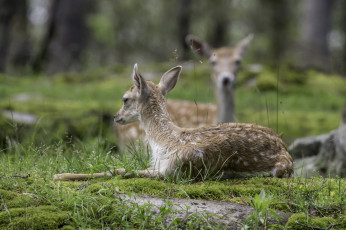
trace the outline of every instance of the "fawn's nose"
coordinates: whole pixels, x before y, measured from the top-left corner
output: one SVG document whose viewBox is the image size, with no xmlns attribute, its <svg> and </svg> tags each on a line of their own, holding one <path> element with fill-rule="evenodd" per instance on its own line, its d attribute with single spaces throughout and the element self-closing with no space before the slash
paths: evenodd
<svg viewBox="0 0 346 230">
<path fill-rule="evenodd" d="M 116 123 L 120 123 L 124 120 L 120 118 L 119 117 L 118 113 L 116 113 L 113 118 L 114 118 L 114 122 Z"/>
</svg>

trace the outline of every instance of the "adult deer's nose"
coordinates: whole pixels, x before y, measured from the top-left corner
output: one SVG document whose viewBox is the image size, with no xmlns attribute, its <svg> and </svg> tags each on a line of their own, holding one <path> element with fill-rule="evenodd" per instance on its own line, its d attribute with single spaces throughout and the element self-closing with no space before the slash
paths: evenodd
<svg viewBox="0 0 346 230">
<path fill-rule="evenodd" d="M 234 81 L 234 75 L 230 73 L 223 73 L 221 74 L 220 75 L 220 85 L 223 87 L 228 87 L 232 85 Z"/>
</svg>

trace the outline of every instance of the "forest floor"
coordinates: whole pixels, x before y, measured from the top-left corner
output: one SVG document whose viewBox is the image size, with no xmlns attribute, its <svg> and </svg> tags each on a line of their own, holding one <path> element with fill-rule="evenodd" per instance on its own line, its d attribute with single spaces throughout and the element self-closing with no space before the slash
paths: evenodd
<svg viewBox="0 0 346 230">
<path fill-rule="evenodd" d="M 324 178 L 320 177 L 306 178 L 302 175 L 287 179 L 259 177 L 229 180 L 218 180 L 214 178 L 206 178 L 198 182 L 188 178 L 172 177 L 163 180 L 115 176 L 99 179 L 90 178 L 86 181 L 52 181 L 53 175 L 59 173 L 84 173 L 105 172 L 112 168 L 125 168 L 131 172 L 149 167 L 150 153 L 143 147 L 121 149 L 117 148 L 112 126 L 112 115 L 120 108 L 122 95 L 132 84 L 130 67 L 117 66 L 83 73 L 66 73 L 50 77 L 42 76 L 10 76 L 0 75 L 0 200 L 0 229 L 102 229 L 131 228 L 146 229 L 150 228 L 163 229 L 189 228 L 222 229 L 231 226 L 246 229 L 267 228 L 306 229 L 310 227 L 346 229 L 345 209 L 346 179 L 335 177 Z M 277 74 L 269 69 L 254 73 L 245 68 L 239 76 L 237 86 L 237 117 L 240 122 L 255 123 L 270 127 L 279 133 L 288 144 L 298 137 L 326 133 L 338 127 L 346 93 L 345 79 L 312 71 L 298 72 L 285 68 Z M 185 68 L 176 88 L 167 97 L 198 102 L 215 102 L 208 66 L 196 63 L 194 68 Z M 154 75 L 156 82 L 163 72 L 171 67 L 166 64 L 140 67 L 144 77 Z M 230 217 L 231 223 L 224 222 L 224 216 Z M 237 212 L 244 212 L 233 219 Z M 219 213 L 212 211 L 220 209 Z"/>
</svg>

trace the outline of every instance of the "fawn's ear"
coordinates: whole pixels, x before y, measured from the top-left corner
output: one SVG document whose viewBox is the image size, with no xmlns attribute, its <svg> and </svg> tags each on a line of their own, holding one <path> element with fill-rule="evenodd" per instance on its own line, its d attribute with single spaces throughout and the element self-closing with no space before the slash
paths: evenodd
<svg viewBox="0 0 346 230">
<path fill-rule="evenodd" d="M 186 42 L 188 46 L 190 46 L 193 50 L 195 52 L 201 56 L 207 58 L 208 58 L 211 56 L 212 50 L 206 42 L 204 42 L 197 37 L 193 35 L 187 35 L 185 39 L 185 43 Z"/>
<path fill-rule="evenodd" d="M 246 50 L 246 49 L 253 38 L 254 37 L 253 34 L 249 34 L 248 36 L 243 39 L 235 46 L 235 50 L 236 54 L 237 55 L 240 60 L 244 54 Z"/>
<path fill-rule="evenodd" d="M 179 78 L 182 68 L 181 66 L 177 66 L 173 68 L 164 73 L 158 85 L 163 95 L 164 96 L 174 88 Z"/>
<path fill-rule="evenodd" d="M 137 62 L 134 66 L 132 76 L 132 78 L 134 82 L 135 87 L 137 88 L 138 96 L 144 98 L 145 98 L 150 95 L 150 90 L 144 78 L 139 74 L 138 69 Z"/>
</svg>

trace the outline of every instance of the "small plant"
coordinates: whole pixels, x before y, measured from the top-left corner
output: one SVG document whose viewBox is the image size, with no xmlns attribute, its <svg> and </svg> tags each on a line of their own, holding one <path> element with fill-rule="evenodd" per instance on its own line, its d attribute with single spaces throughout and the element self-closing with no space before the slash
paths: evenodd
<svg viewBox="0 0 346 230">
<path fill-rule="evenodd" d="M 254 198 L 250 199 L 245 199 L 254 209 L 254 213 L 247 217 L 244 224 L 242 228 L 243 230 L 248 229 L 261 229 L 260 227 L 261 225 L 263 229 L 269 229 L 273 227 L 278 228 L 282 228 L 283 230 L 283 226 L 275 224 L 276 225 L 271 225 L 267 226 L 267 221 L 269 217 L 271 217 L 279 221 L 281 220 L 281 218 L 275 211 L 275 210 L 269 207 L 273 202 L 272 196 L 266 196 L 265 190 L 261 190 L 260 194 L 256 194 Z"/>
</svg>

